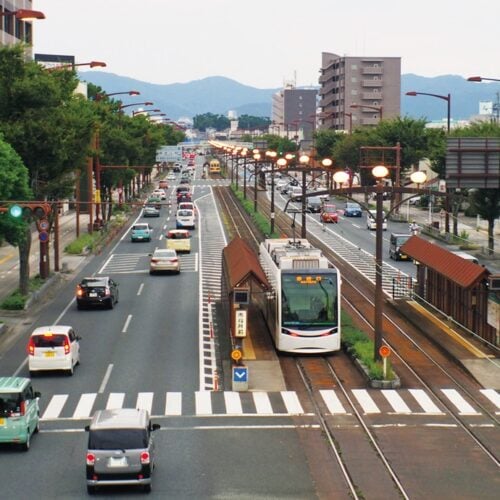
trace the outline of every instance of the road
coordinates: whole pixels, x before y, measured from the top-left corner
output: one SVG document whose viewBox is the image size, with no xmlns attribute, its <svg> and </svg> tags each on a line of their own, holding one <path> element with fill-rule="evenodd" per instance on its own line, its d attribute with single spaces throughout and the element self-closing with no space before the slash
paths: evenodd
<svg viewBox="0 0 500 500">
<path fill-rule="evenodd" d="M 96 409 L 121 406 L 147 408 L 162 427 L 155 435 L 158 452 L 152 498 L 288 498 L 292 499 L 327 498 L 350 498 L 339 470 L 326 444 L 312 401 L 299 391 L 233 393 L 228 389 L 214 392 L 215 372 L 220 364 L 216 339 L 226 333 L 219 330 L 212 339 L 210 324 L 211 309 L 220 296 L 221 252 L 227 241 L 211 188 L 217 181 L 196 179 L 192 185 L 200 220 L 192 239 L 192 254 L 181 256 L 182 270 L 179 275 L 148 275 L 148 254 L 165 244 L 164 231 L 174 226 L 174 202 L 169 189 L 171 208 L 164 207 L 160 218 L 139 219 L 151 223 L 155 232 L 151 243 L 131 243 L 127 227 L 117 243 L 86 263 L 31 323 L 18 331 L 8 350 L 0 353 L 1 374 L 28 376 L 25 348 L 29 332 L 39 325 L 71 324 L 81 337 L 81 362 L 73 377 L 48 373 L 34 378 L 35 389 L 41 392 L 41 433 L 34 438 L 29 454 L 4 446 L 0 448 L 0 480 L 5 498 L 86 498 L 84 474 L 86 435 L 83 429 Z M 345 460 L 351 463 L 361 495 L 367 498 L 393 498 L 378 493 L 392 489 L 392 484 L 377 484 L 377 458 L 363 439 L 358 441 L 358 427 L 352 416 L 354 407 L 367 414 L 370 428 L 376 431 L 393 463 L 398 465 L 416 499 L 419 491 L 445 491 L 441 474 L 458 482 L 464 476 L 463 498 L 480 489 L 481 498 L 496 498 L 494 468 L 481 456 L 473 462 L 487 474 L 475 476 L 471 460 L 461 461 L 462 454 L 469 459 L 476 453 L 453 425 L 448 412 L 421 411 L 406 387 L 397 393 L 409 405 L 409 414 L 394 407 L 381 391 L 351 392 L 360 395 L 351 407 L 341 395 L 346 411 L 328 416 L 332 427 L 337 427 Z M 120 284 L 120 301 L 113 310 L 77 310 L 73 298 L 76 282 L 88 275 L 109 275 Z M 344 219 L 331 230 L 344 230 L 343 237 L 363 250 L 373 249 L 373 233 L 367 230 L 362 219 Z M 450 464 L 451 471 L 437 469 L 433 481 L 437 484 L 418 485 L 418 466 L 430 477 L 435 465 L 425 466 L 433 457 L 439 464 Z M 323 228 L 312 216 L 307 222 L 332 243 L 340 236 Z M 136 497 L 136 493 L 114 487 L 110 493 L 121 498 Z M 353 367 L 339 367 L 343 376 Z M 329 397 L 338 388 L 328 386 Z M 483 416 L 470 417 L 483 424 Z M 412 264 L 389 262 L 407 268 Z M 334 356 L 336 365 L 342 360 Z"/>
</svg>

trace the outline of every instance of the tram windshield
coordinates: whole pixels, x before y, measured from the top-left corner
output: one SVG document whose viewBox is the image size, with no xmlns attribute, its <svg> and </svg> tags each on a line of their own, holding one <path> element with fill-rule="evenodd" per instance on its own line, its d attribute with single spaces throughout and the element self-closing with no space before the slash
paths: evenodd
<svg viewBox="0 0 500 500">
<path fill-rule="evenodd" d="M 282 274 L 282 325 L 286 327 L 316 328 L 337 326 L 338 321 L 338 299 L 336 274 L 296 274 Z"/>
</svg>

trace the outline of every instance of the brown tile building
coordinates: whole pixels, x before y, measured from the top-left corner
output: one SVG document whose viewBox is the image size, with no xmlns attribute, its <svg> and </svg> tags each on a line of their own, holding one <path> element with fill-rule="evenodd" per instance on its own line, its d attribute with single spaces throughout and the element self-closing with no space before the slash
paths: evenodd
<svg viewBox="0 0 500 500">
<path fill-rule="evenodd" d="M 397 57 L 344 57 L 331 53 L 323 52 L 322 57 L 321 75 L 319 79 L 320 87 L 320 103 L 319 128 L 329 128 L 348 131 L 352 127 L 367 125 L 377 125 L 381 118 L 393 118 L 400 115 L 401 58 Z"/>
</svg>

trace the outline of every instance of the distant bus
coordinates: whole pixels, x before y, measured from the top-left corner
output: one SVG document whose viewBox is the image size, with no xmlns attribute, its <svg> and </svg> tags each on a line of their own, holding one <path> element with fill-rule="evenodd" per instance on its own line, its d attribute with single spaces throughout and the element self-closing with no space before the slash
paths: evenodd
<svg viewBox="0 0 500 500">
<path fill-rule="evenodd" d="M 211 174 L 214 173 L 220 173 L 221 171 L 221 169 L 220 164 L 218 160 L 211 160 L 209 166 L 209 171 Z"/>
</svg>

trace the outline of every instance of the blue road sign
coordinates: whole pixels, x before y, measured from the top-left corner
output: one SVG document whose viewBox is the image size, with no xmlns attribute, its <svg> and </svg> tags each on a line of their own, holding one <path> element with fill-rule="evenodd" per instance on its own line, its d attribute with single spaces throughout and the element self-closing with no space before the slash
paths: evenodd
<svg viewBox="0 0 500 500">
<path fill-rule="evenodd" d="M 248 382 L 248 368 L 246 367 L 233 367 L 233 382 Z"/>
</svg>

